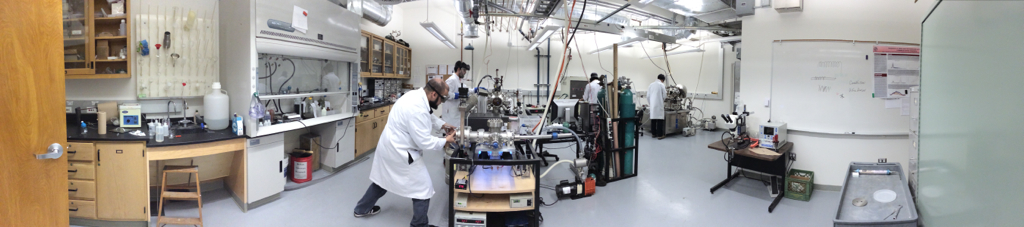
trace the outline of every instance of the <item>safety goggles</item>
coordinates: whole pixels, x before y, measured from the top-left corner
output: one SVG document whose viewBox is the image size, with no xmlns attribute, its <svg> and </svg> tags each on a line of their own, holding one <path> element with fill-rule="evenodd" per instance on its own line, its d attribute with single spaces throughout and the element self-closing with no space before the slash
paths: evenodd
<svg viewBox="0 0 1024 227">
<path fill-rule="evenodd" d="M 439 97 L 441 102 L 444 102 L 449 98 L 444 95 L 441 95 L 441 90 L 440 90 L 433 86 L 429 83 L 427 83 L 427 86 L 430 86 L 432 90 L 434 90 L 435 93 L 438 94 Z"/>
</svg>

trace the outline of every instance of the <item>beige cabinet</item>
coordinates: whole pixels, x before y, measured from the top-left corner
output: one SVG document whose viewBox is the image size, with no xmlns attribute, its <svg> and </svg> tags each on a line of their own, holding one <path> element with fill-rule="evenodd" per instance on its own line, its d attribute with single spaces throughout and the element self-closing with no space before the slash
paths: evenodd
<svg viewBox="0 0 1024 227">
<path fill-rule="evenodd" d="M 104 220 L 125 221 L 145 221 L 149 220 L 148 172 L 139 170 L 149 169 L 145 153 L 145 143 L 96 143 L 96 148 L 98 152 L 96 168 L 96 197 L 97 217 Z"/>
</svg>

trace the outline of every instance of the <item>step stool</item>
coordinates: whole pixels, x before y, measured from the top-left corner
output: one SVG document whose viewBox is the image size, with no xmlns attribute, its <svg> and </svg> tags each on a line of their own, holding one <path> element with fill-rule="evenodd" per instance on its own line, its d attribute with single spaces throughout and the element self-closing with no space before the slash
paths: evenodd
<svg viewBox="0 0 1024 227">
<path fill-rule="evenodd" d="M 168 224 L 175 225 L 190 225 L 202 227 L 202 206 L 199 172 L 198 166 L 164 166 L 161 188 L 161 192 L 158 211 L 157 226 L 163 226 Z M 163 217 L 163 204 L 165 200 L 196 200 L 199 206 L 199 218 Z M 181 186 L 168 186 L 166 181 L 168 173 L 186 173 L 195 176 L 195 183 L 194 187 L 188 184 Z M 194 189 L 196 192 L 183 192 L 167 191 L 170 189 Z"/>
</svg>

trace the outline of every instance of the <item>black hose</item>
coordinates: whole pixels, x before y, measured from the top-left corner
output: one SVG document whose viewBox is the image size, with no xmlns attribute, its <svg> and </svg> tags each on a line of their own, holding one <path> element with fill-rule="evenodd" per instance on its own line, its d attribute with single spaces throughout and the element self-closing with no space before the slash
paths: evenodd
<svg viewBox="0 0 1024 227">
<path fill-rule="evenodd" d="M 475 87 L 474 88 L 480 87 L 480 86 L 485 79 L 488 78 L 492 78 L 490 79 L 494 80 L 492 76 L 490 75 L 484 75 L 486 76 L 482 77 L 478 83 L 479 84 Z"/>
</svg>

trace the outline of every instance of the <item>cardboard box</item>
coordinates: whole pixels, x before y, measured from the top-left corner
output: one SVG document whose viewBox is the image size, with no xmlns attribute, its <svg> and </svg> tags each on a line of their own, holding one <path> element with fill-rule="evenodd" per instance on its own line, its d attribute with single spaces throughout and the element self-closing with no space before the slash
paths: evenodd
<svg viewBox="0 0 1024 227">
<path fill-rule="evenodd" d="M 308 151 L 313 154 L 312 165 L 312 170 L 314 171 L 319 170 L 321 166 L 320 161 L 321 145 L 325 147 L 332 147 L 333 145 L 322 144 L 320 135 L 314 134 L 304 134 L 300 136 L 300 144 L 298 150 L 303 150 Z"/>
<path fill-rule="evenodd" d="M 109 50 L 109 45 L 108 40 L 97 40 L 96 43 L 96 51 L 97 59 L 106 59 L 109 55 L 110 51 Z"/>
</svg>

